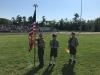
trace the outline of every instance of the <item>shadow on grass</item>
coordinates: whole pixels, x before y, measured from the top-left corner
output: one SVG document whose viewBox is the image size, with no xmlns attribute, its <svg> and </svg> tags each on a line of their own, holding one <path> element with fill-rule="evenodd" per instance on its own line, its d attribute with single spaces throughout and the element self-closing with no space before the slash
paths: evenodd
<svg viewBox="0 0 100 75">
<path fill-rule="evenodd" d="M 49 75 L 53 72 L 53 68 L 55 67 L 51 66 L 48 66 L 46 69 L 41 75 Z"/>
<path fill-rule="evenodd" d="M 69 63 L 68 64 L 64 64 L 63 68 L 62 69 L 62 75 L 75 75 L 75 72 L 73 72 L 74 66 L 76 64 L 72 63 L 74 64 Z"/>
<path fill-rule="evenodd" d="M 37 73 L 41 68 L 37 67 L 32 68 L 29 72 L 28 72 L 23 75 L 33 75 Z"/>
</svg>

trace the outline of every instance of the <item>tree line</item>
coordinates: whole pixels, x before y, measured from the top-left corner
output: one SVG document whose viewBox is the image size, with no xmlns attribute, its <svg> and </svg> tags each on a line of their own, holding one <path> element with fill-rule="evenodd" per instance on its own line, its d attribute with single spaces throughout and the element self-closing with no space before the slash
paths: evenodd
<svg viewBox="0 0 100 75">
<path fill-rule="evenodd" d="M 41 21 L 36 22 L 37 27 L 51 27 L 55 28 L 59 30 L 70 31 L 79 31 L 80 28 L 82 31 L 87 31 L 96 32 L 100 31 L 100 17 L 99 17 L 94 20 L 87 20 L 87 21 L 83 19 L 80 19 L 79 15 L 77 14 L 79 13 L 75 13 L 73 16 L 72 20 L 68 20 L 66 17 L 66 19 L 62 19 L 62 18 L 58 21 L 54 20 L 48 21 L 46 20 L 45 16 L 43 16 Z M 32 22 L 32 18 L 34 17 L 30 16 L 29 16 L 27 20 L 25 16 L 20 16 L 19 14 L 16 18 L 14 17 L 10 18 L 12 19 L 10 20 L 4 18 L 0 18 L 0 24 L 7 25 L 14 25 L 18 26 L 21 25 L 26 26 L 30 26 Z"/>
</svg>

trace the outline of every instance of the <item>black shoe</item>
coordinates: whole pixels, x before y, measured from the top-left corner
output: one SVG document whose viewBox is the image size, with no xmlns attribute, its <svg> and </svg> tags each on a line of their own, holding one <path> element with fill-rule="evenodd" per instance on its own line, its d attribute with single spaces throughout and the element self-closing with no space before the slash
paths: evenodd
<svg viewBox="0 0 100 75">
<path fill-rule="evenodd" d="M 76 62 L 76 61 L 74 59 L 73 64 L 74 66 Z"/>
<path fill-rule="evenodd" d="M 49 66 L 51 66 L 53 65 L 49 63 L 48 67 Z"/>
<path fill-rule="evenodd" d="M 73 61 L 71 60 L 73 59 L 69 59 L 69 62 Z"/>
<path fill-rule="evenodd" d="M 73 59 L 69 59 L 69 64 L 71 64 L 72 60 Z"/>
<path fill-rule="evenodd" d="M 44 66 L 45 65 L 41 65 L 40 68 L 43 68 Z"/>
<path fill-rule="evenodd" d="M 38 67 L 42 66 L 40 65 L 39 63 Z"/>
<path fill-rule="evenodd" d="M 39 63 L 38 68 L 43 68 L 45 66 L 40 64 Z"/>
<path fill-rule="evenodd" d="M 53 66 L 54 68 L 55 64 L 53 64 Z"/>
</svg>

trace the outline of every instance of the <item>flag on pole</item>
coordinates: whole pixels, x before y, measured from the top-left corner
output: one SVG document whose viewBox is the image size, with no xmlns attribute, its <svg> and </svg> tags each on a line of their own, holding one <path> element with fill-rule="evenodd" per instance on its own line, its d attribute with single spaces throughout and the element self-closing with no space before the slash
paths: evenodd
<svg viewBox="0 0 100 75">
<path fill-rule="evenodd" d="M 32 49 L 33 47 L 34 49 L 35 39 L 36 27 L 36 10 L 35 10 L 32 21 L 32 23 L 29 30 L 29 53 Z"/>
</svg>

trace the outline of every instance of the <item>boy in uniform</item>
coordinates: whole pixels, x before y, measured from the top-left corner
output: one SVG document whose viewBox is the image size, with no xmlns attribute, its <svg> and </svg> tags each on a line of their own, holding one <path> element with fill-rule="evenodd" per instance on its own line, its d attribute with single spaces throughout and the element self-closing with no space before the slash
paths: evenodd
<svg viewBox="0 0 100 75">
<path fill-rule="evenodd" d="M 49 44 L 51 48 L 50 55 L 50 61 L 49 66 L 53 65 L 54 67 L 56 63 L 57 51 L 59 46 L 59 42 L 60 41 L 56 40 L 57 35 L 55 34 L 53 34 L 52 37 L 54 39 L 51 39 Z M 53 63 L 52 58 L 54 55 L 54 61 Z"/>
<path fill-rule="evenodd" d="M 75 37 L 75 33 L 73 32 L 72 31 L 71 36 L 68 41 L 68 47 L 70 50 L 70 55 L 69 62 L 73 61 L 72 60 L 72 54 L 74 58 L 73 63 L 77 62 L 76 61 L 76 49 L 79 43 L 77 38 Z"/>
<path fill-rule="evenodd" d="M 38 55 L 39 63 L 40 63 L 38 67 L 41 67 L 41 69 L 44 65 L 44 58 L 43 60 L 45 46 L 45 41 L 42 34 L 40 32 L 39 37 L 40 38 L 36 39 L 38 48 Z"/>
</svg>

